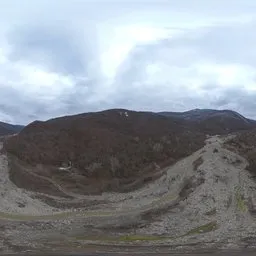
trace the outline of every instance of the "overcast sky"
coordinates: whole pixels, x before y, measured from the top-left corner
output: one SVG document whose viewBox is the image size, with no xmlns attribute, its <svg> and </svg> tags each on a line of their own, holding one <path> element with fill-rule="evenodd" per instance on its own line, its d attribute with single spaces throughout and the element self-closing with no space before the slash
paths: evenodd
<svg viewBox="0 0 256 256">
<path fill-rule="evenodd" d="M 256 0 L 250 0 L 138 0 L 90 0 L 0 0 L 0 120 L 8 122 L 26 124 L 36 119 L 44 120 L 52 117 L 83 112 L 94 111 L 110 108 L 126 108 L 136 110 L 165 111 L 182 111 L 197 108 L 233 109 L 248 117 L 256 119 Z"/>
</svg>

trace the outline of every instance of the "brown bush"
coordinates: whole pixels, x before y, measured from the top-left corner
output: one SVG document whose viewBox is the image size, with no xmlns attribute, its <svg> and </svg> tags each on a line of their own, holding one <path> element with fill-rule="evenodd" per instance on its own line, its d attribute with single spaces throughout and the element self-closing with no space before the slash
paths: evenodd
<svg viewBox="0 0 256 256">
<path fill-rule="evenodd" d="M 32 174 L 25 169 L 17 158 L 16 160 L 14 156 L 9 159 L 9 171 L 10 179 L 19 187 L 24 187 L 29 190 L 38 192 L 42 193 L 46 193 L 57 196 L 67 197 L 67 195 L 66 195 L 50 182 L 47 180 L 38 176 Z"/>
<path fill-rule="evenodd" d="M 203 159 L 201 155 L 200 157 L 193 161 L 193 170 L 196 171 L 197 170 L 199 166 L 203 164 Z"/>
<path fill-rule="evenodd" d="M 245 168 L 249 171 L 254 175 L 256 175 L 256 129 L 249 131 L 244 131 L 236 134 L 236 136 L 230 140 L 225 143 L 225 145 L 227 148 L 232 150 L 240 154 L 247 159 L 249 165 Z M 241 163 L 241 160 L 237 159 L 234 163 L 237 164 Z"/>
</svg>

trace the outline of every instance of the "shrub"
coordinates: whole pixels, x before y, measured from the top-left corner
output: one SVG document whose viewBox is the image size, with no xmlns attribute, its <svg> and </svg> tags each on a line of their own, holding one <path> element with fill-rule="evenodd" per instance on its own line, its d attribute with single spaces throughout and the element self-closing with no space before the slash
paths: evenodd
<svg viewBox="0 0 256 256">
<path fill-rule="evenodd" d="M 199 166 L 203 164 L 203 159 L 201 155 L 200 157 L 193 162 L 193 169 L 194 171 L 197 170 Z"/>
</svg>

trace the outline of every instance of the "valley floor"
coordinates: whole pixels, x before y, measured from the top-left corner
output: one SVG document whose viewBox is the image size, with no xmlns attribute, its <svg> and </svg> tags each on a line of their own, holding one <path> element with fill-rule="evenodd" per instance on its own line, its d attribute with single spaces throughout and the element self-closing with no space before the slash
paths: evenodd
<svg viewBox="0 0 256 256">
<path fill-rule="evenodd" d="M 204 147 L 188 157 L 165 169 L 162 177 L 138 190 L 128 193 L 104 193 L 98 196 L 88 196 L 78 195 L 64 191 L 70 198 L 55 197 L 26 191 L 17 187 L 9 180 L 8 169 L 8 160 L 5 154 L 0 155 L 0 192 L 1 196 L 0 205 L 0 252 L 11 251 L 38 250 L 68 250 L 72 248 L 83 250 L 93 245 L 112 246 L 167 246 L 172 249 L 179 250 L 185 250 L 206 248 L 210 249 L 215 248 L 227 249 L 252 248 L 256 245 L 256 223 L 254 214 L 256 203 L 256 183 L 246 169 L 247 160 L 227 149 L 222 144 L 231 137 L 214 136 L 208 138 Z"/>
</svg>

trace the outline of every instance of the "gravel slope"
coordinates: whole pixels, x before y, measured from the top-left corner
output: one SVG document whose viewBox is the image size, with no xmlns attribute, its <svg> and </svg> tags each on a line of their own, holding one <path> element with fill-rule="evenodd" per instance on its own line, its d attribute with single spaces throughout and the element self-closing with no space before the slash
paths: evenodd
<svg viewBox="0 0 256 256">
<path fill-rule="evenodd" d="M 10 181 L 8 171 L 8 160 L 5 154 L 0 154 L 0 193 L 1 197 L 0 204 L 0 212 L 11 213 L 38 215 L 51 214 L 57 211 L 57 210 L 38 200 L 31 198 L 32 194 L 24 190 L 17 187 Z M 2 147 L 2 143 L 0 143 L 0 151 Z"/>
</svg>

